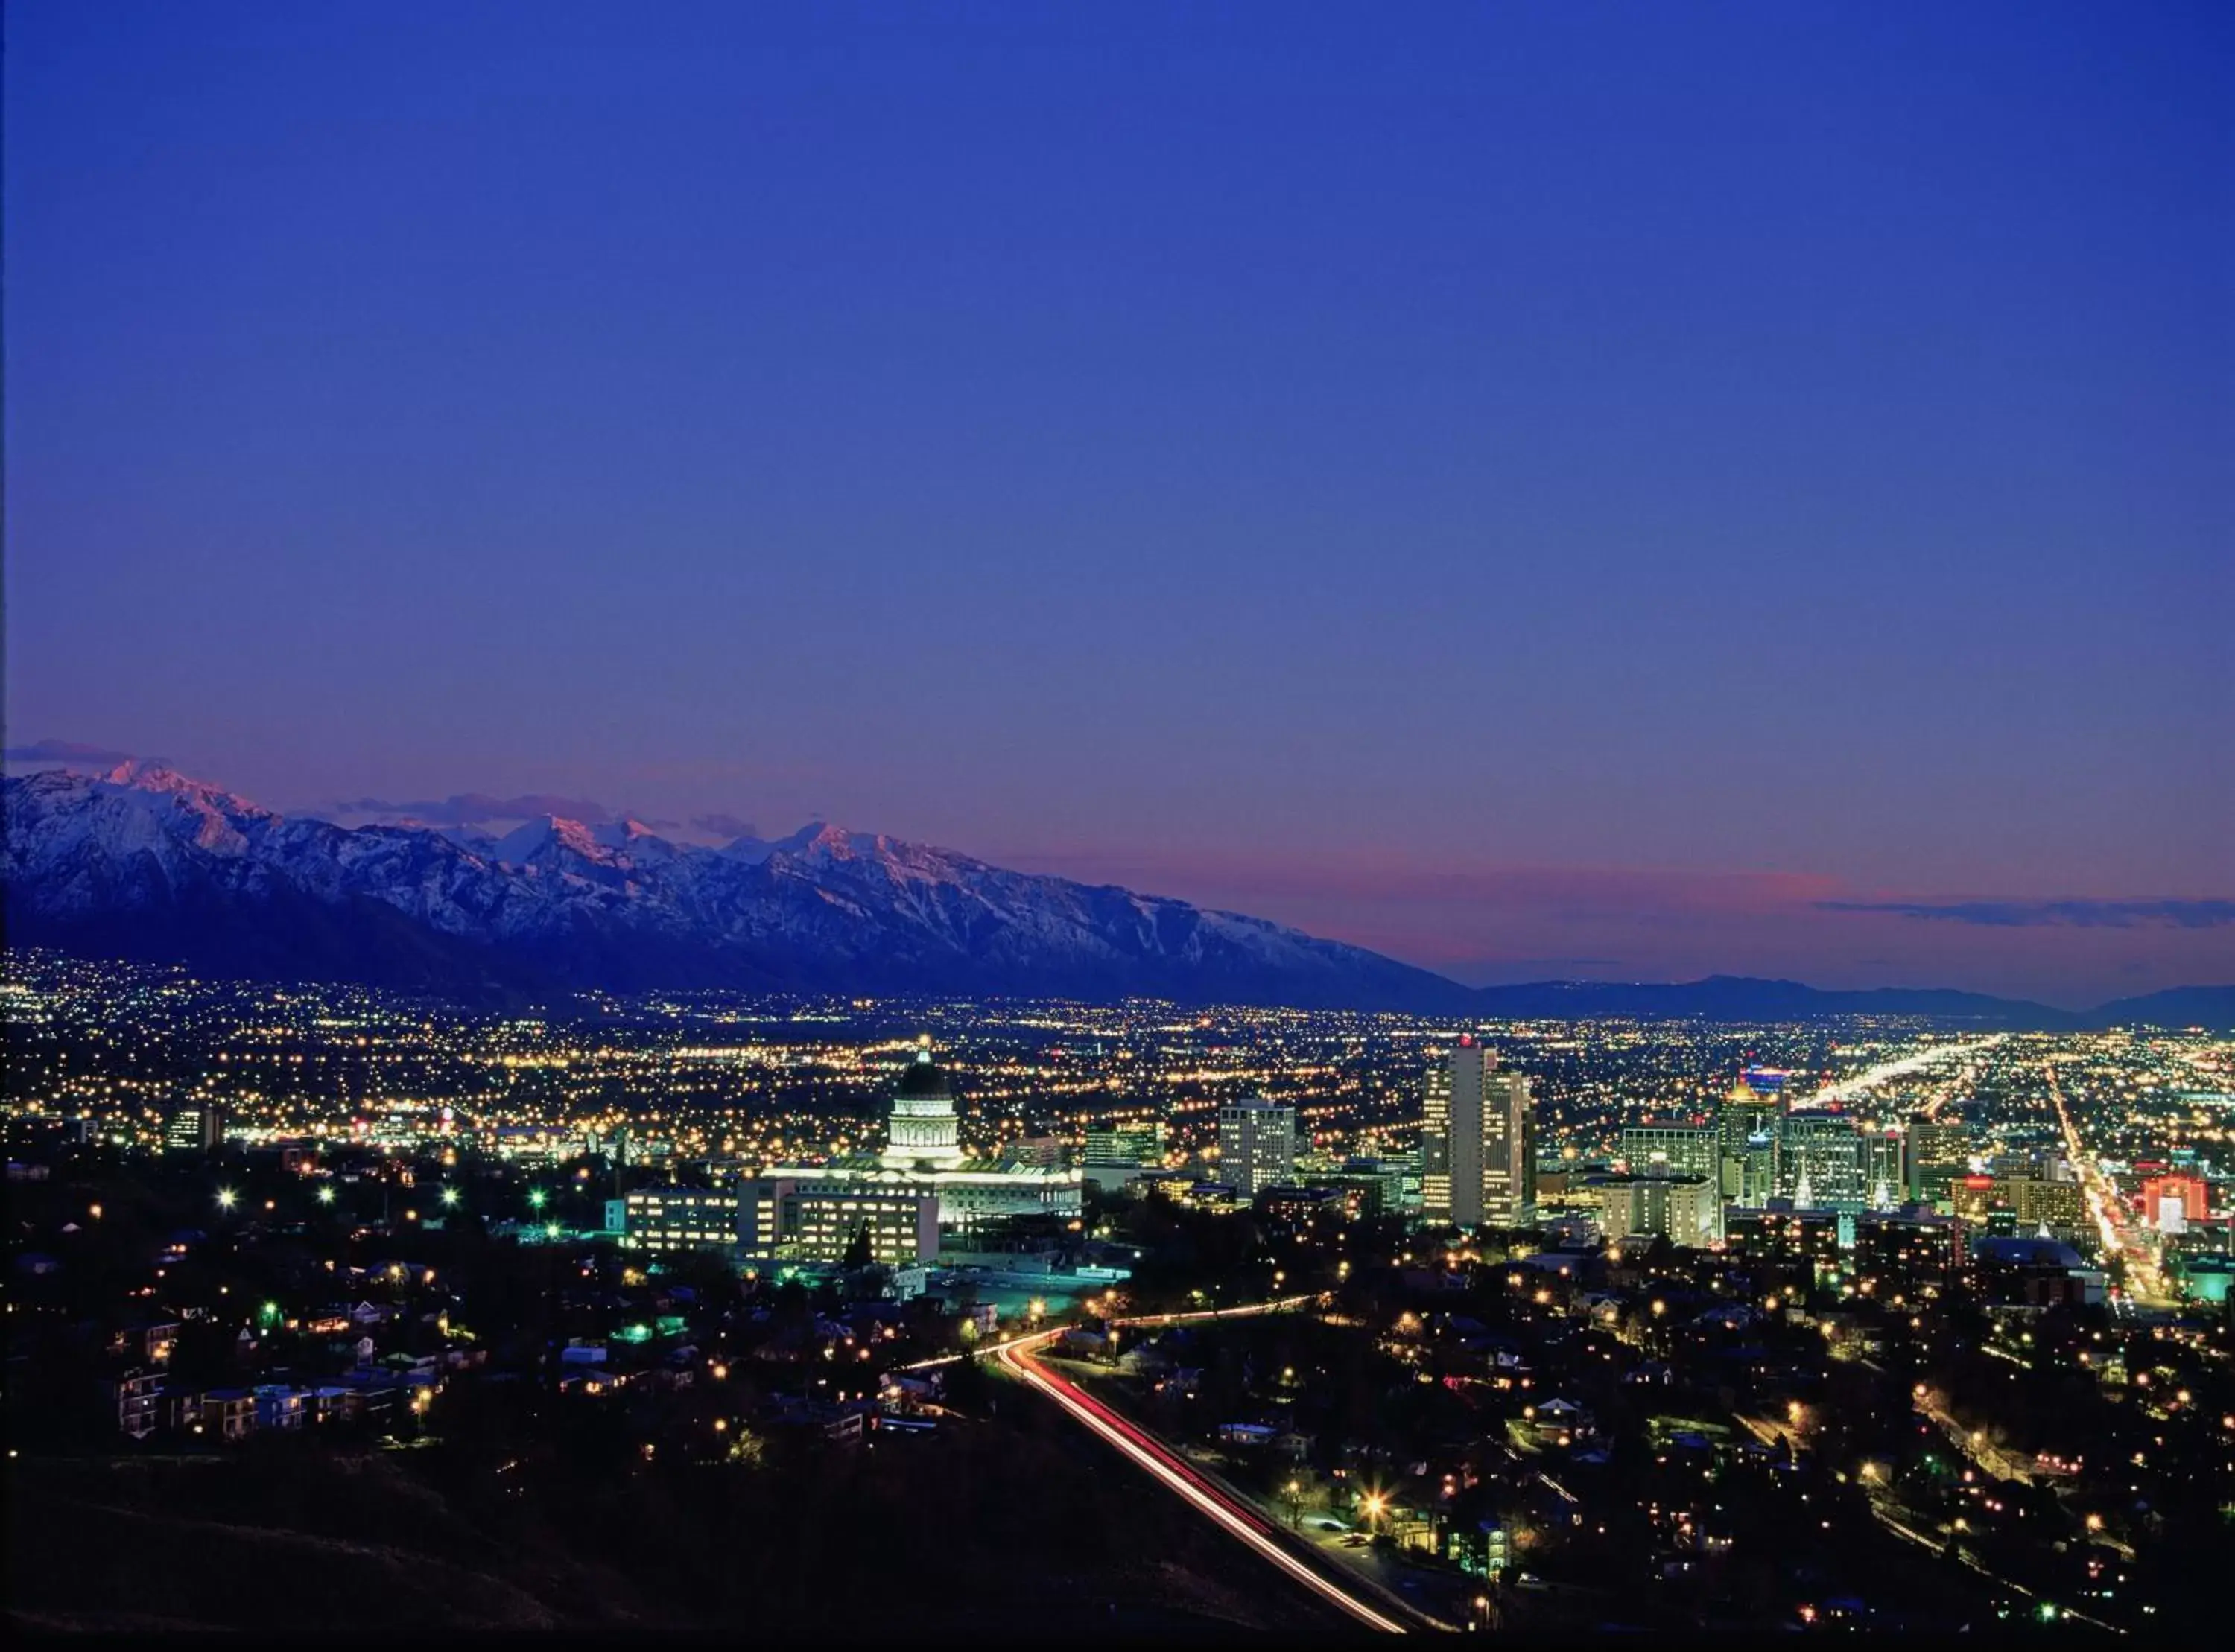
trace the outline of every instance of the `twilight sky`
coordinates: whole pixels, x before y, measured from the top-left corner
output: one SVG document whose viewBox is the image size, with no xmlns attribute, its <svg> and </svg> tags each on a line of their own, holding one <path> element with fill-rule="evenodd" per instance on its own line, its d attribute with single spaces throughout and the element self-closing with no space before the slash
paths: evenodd
<svg viewBox="0 0 2235 1652">
<path fill-rule="evenodd" d="M 150 752 L 280 807 L 552 793 L 656 818 L 789 829 L 810 815 L 1294 921 L 1474 980 L 1782 973 L 1829 985 L 1950 983 L 2074 1002 L 2235 975 L 2235 19 L 2225 4 L 1299 5 L 138 4 L 15 0 L 5 39 L 7 737 Z"/>
</svg>

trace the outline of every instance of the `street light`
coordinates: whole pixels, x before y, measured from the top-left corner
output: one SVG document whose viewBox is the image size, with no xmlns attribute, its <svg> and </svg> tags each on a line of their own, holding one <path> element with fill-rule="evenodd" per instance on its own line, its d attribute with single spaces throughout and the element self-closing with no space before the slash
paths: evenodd
<svg viewBox="0 0 2235 1652">
<path fill-rule="evenodd" d="M 317 1192 L 317 1199 L 321 1205 L 331 1205 L 336 1201 L 336 1192 L 331 1186 L 322 1186 Z"/>
<path fill-rule="evenodd" d="M 531 1190 L 528 1198 L 531 1208 L 539 1211 L 544 1207 L 547 1198 L 545 1192 L 541 1187 Z"/>
<path fill-rule="evenodd" d="M 441 1191 L 441 1202 L 447 1207 L 454 1207 L 459 1203 L 460 1194 L 456 1187 L 446 1186 Z"/>
<path fill-rule="evenodd" d="M 234 1190 L 228 1187 L 221 1187 L 217 1192 L 216 1201 L 220 1209 L 228 1211 L 232 1211 L 236 1205 L 238 1197 Z"/>
</svg>

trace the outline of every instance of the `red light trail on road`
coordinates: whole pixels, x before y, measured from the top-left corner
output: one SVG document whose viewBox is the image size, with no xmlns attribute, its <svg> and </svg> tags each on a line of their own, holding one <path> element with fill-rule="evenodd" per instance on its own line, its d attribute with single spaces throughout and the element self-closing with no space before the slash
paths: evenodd
<svg viewBox="0 0 2235 1652">
<path fill-rule="evenodd" d="M 1406 1627 L 1300 1561 L 1275 1538 L 1268 1523 L 1216 1489 L 1150 1436 L 1065 1378 L 1042 1368 L 1032 1357 L 1032 1350 L 1051 1338 L 1045 1336 L 1009 1342 L 1000 1347 L 997 1356 L 1011 1373 L 1056 1401 L 1067 1412 L 1189 1502 L 1235 1538 L 1328 1602 L 1373 1629 L 1393 1634 L 1406 1632 Z"/>
</svg>

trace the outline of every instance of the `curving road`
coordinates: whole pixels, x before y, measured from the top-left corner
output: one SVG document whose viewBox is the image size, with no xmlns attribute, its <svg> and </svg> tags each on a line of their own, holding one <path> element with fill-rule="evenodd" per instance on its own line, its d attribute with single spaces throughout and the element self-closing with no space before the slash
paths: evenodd
<svg viewBox="0 0 2235 1652">
<path fill-rule="evenodd" d="M 1404 1633 L 1407 1625 L 1379 1609 L 1349 1586 L 1308 1566 L 1290 1551 L 1275 1528 L 1247 1505 L 1222 1490 L 1152 1436 L 1062 1375 L 1040 1364 L 1034 1353 L 1059 1333 L 1052 1331 L 1003 1343 L 994 1351 L 1008 1373 L 1042 1393 L 1238 1541 L 1360 1623 L 1378 1631 Z M 1261 1312 L 1288 1304 L 1264 1304 Z"/>
</svg>

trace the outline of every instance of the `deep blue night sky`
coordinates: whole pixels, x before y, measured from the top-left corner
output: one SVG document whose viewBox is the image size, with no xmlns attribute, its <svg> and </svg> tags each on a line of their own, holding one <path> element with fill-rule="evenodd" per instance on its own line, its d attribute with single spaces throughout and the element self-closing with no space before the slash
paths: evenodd
<svg viewBox="0 0 2235 1652">
<path fill-rule="evenodd" d="M 5 57 L 9 733 L 152 752 L 278 806 L 554 791 L 678 821 L 722 811 L 782 832 L 810 815 L 1280 917 L 1477 979 L 1783 972 L 1825 983 L 1947 983 L 2079 1000 L 2235 974 L 2235 926 L 2194 905 L 2235 889 L 2235 9 L 2222 5 L 510 5 L 16 4 Z"/>
</svg>

